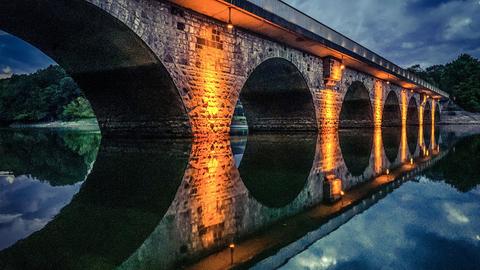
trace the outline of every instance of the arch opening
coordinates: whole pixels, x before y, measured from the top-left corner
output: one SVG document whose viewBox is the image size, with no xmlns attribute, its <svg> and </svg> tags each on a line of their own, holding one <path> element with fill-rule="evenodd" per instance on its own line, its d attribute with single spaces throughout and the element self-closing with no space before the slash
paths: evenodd
<svg viewBox="0 0 480 270">
<path fill-rule="evenodd" d="M 272 58 L 265 61 L 255 68 L 247 80 L 240 93 L 240 101 L 243 106 L 249 131 L 251 132 L 260 131 L 315 131 L 317 127 L 315 109 L 311 92 L 303 76 L 296 66 L 286 59 L 280 58 Z"/>
<path fill-rule="evenodd" d="M 5 1 L 0 2 L 0 29 L 12 34 L 28 42 L 46 54 L 61 66 L 70 75 L 83 91 L 95 112 L 103 136 L 113 137 L 118 136 L 137 137 L 142 136 L 163 137 L 189 136 L 191 133 L 187 114 L 181 98 L 166 68 L 145 43 L 127 26 L 100 8 L 83 0 L 50 0 L 44 1 L 20 0 L 15 2 Z"/>
<path fill-rule="evenodd" d="M 390 91 L 388 94 L 384 105 L 382 119 L 382 126 L 385 127 L 398 127 L 402 125 L 401 120 L 401 113 L 399 100 L 397 96 L 394 91 Z"/>
<path fill-rule="evenodd" d="M 349 86 L 344 98 L 340 114 L 339 125 L 340 128 L 367 127 L 373 127 L 373 111 L 368 90 L 362 82 L 356 81 Z"/>
</svg>

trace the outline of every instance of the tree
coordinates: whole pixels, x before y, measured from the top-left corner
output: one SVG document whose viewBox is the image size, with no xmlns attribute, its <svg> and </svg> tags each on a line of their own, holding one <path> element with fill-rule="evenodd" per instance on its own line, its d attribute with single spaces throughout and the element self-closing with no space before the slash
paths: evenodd
<svg viewBox="0 0 480 270">
<path fill-rule="evenodd" d="M 475 112 L 480 112 L 480 61 L 477 59 L 467 54 L 462 54 L 455 60 L 445 65 L 436 65 L 422 69 L 419 65 L 415 65 L 407 69 L 423 79 L 429 82 L 450 94 L 459 106 L 468 111 Z"/>
<path fill-rule="evenodd" d="M 93 111 L 91 110 L 90 105 L 83 95 L 81 90 L 71 77 L 70 78 L 60 66 L 49 66 L 48 68 L 40 70 L 30 75 L 14 75 L 8 79 L 0 80 L 0 123 L 8 123 L 16 121 L 25 122 L 52 121 L 62 119 L 74 120 L 79 118 L 94 117 Z M 67 108 L 69 110 L 64 113 Z"/>
</svg>

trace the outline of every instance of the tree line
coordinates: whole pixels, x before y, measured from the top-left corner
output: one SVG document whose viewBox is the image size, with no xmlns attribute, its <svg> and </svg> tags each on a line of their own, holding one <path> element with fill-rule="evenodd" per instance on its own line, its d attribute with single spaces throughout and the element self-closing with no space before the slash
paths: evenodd
<svg viewBox="0 0 480 270">
<path fill-rule="evenodd" d="M 434 65 L 424 69 L 419 65 L 415 65 L 407 69 L 416 74 L 421 78 L 438 87 L 449 94 L 456 104 L 468 111 L 473 112 L 480 112 L 480 60 L 467 54 L 461 54 L 458 58 L 451 62 L 444 65 Z"/>
<path fill-rule="evenodd" d="M 60 120 L 68 121 L 95 117 L 90 105 L 86 99 L 78 86 L 74 81 L 62 68 L 57 65 L 53 65 L 34 73 L 26 75 L 13 75 L 11 78 L 0 80 L 0 123 L 22 122 L 26 123 L 33 122 L 44 122 Z"/>
</svg>

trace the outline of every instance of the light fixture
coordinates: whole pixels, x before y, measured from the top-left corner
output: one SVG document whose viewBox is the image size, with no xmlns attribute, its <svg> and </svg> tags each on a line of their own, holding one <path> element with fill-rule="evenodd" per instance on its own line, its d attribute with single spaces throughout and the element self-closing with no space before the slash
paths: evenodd
<svg viewBox="0 0 480 270">
<path fill-rule="evenodd" d="M 414 162 L 413 159 L 414 158 L 410 158 L 410 163 L 412 166 Z"/>
<path fill-rule="evenodd" d="M 340 69 L 343 70 L 345 69 L 344 60 L 343 61 L 343 56 L 342 54 L 341 63 Z"/>
<path fill-rule="evenodd" d="M 390 173 L 389 169 L 387 169 L 386 172 L 387 175 L 391 174 Z"/>
<path fill-rule="evenodd" d="M 234 26 L 231 19 L 231 7 L 228 8 L 229 13 L 228 18 L 227 29 L 231 30 L 235 27 Z"/>
</svg>

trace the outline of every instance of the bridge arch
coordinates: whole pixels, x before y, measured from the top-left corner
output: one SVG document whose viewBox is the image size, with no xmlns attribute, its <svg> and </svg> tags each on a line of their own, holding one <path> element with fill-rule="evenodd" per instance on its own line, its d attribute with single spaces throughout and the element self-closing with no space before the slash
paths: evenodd
<svg viewBox="0 0 480 270">
<path fill-rule="evenodd" d="M 419 122 L 419 115 L 418 108 L 416 100 L 414 96 L 412 96 L 409 101 L 407 109 L 407 142 L 410 153 L 412 156 L 415 152 L 417 147 L 419 126 L 418 128 Z"/>
<path fill-rule="evenodd" d="M 382 126 L 384 127 L 401 126 L 401 112 L 399 99 L 395 91 L 391 90 L 392 91 L 389 91 L 385 100 L 382 116 Z"/>
<path fill-rule="evenodd" d="M 367 88 L 362 82 L 358 81 L 353 81 L 350 85 L 347 90 L 344 97 L 340 112 L 339 127 L 341 128 L 362 127 L 373 126 L 373 111 L 371 102 L 369 92 Z"/>
<path fill-rule="evenodd" d="M 129 27 L 102 9 L 84 0 L 48 0 L 39 2 L 31 0 L 19 0 L 17 1 L 1 1 L 0 6 L 0 29 L 12 34 L 32 44 L 50 57 L 66 70 L 84 92 L 97 117 L 103 136 L 186 136 L 191 133 L 187 114 L 181 97 L 167 69 L 140 37 Z"/>
<path fill-rule="evenodd" d="M 298 68 L 290 61 L 280 57 L 275 57 L 265 60 L 253 69 L 240 92 L 239 99 L 243 106 L 250 131 L 279 131 L 283 130 L 300 131 L 312 131 L 317 129 L 315 108 L 312 95 L 306 80 Z"/>
<path fill-rule="evenodd" d="M 430 146 L 431 140 L 431 132 L 432 120 L 431 101 L 429 100 L 427 100 L 424 106 L 423 120 L 424 138 L 425 146 L 428 148 Z"/>
</svg>

